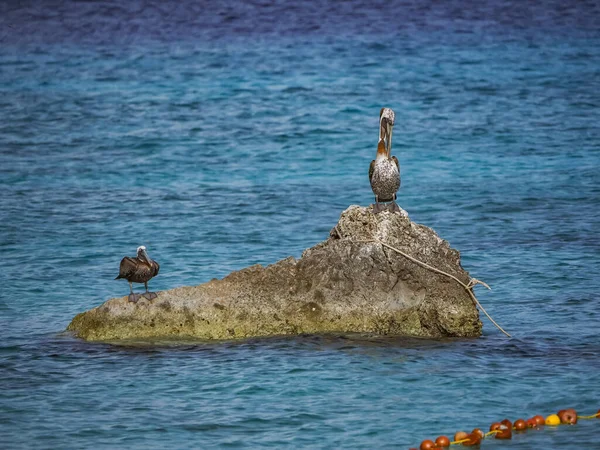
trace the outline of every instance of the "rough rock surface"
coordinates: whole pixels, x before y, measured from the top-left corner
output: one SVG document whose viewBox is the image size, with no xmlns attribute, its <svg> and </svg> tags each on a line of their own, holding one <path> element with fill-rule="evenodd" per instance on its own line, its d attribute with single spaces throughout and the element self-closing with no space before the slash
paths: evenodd
<svg viewBox="0 0 600 450">
<path fill-rule="evenodd" d="M 256 265 L 194 287 L 182 287 L 160 292 L 157 299 L 149 301 L 143 298 L 136 304 L 128 302 L 128 297 L 114 298 L 91 310 L 77 315 L 67 329 L 86 340 L 104 340 L 158 337 L 172 337 L 210 339 L 224 339 L 304 333 L 353 332 L 431 337 L 455 336 L 472 337 L 481 335 L 482 324 L 476 306 L 464 288 L 454 280 L 426 269 L 372 240 L 374 237 L 430 265 L 453 275 L 466 284 L 471 277 L 461 268 L 459 252 L 453 249 L 430 228 L 411 222 L 406 212 L 372 214 L 372 207 L 351 206 L 343 213 L 328 239 L 305 251 L 299 260 L 289 257 L 266 267 Z"/>
</svg>

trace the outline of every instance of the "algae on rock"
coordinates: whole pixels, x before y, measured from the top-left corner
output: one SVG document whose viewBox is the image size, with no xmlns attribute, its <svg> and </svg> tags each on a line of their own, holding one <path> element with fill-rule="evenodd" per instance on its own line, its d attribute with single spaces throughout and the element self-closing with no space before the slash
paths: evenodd
<svg viewBox="0 0 600 450">
<path fill-rule="evenodd" d="M 342 213 L 339 221 L 326 240 L 305 251 L 299 260 L 289 257 L 266 267 L 255 265 L 194 287 L 182 287 L 160 292 L 155 300 L 142 299 L 137 303 L 129 302 L 127 296 L 110 300 L 91 310 L 77 315 L 67 328 L 83 339 L 98 341 L 133 338 L 172 337 L 211 339 L 224 339 L 306 333 L 353 332 L 430 337 L 456 336 L 473 337 L 481 335 L 482 325 L 476 305 L 462 286 L 455 281 L 420 266 L 373 240 L 379 240 L 457 278 L 467 285 L 471 277 L 461 268 L 459 251 L 453 249 L 430 228 L 411 222 L 406 212 L 373 214 L 371 207 L 351 206 Z"/>
</svg>

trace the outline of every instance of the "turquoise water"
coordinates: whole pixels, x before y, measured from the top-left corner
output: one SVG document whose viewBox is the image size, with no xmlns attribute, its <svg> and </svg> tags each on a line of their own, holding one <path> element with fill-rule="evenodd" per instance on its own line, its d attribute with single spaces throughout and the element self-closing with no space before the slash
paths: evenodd
<svg viewBox="0 0 600 450">
<path fill-rule="evenodd" d="M 427 438 L 482 427 L 500 419 L 551 413 L 568 406 L 592 415 L 599 407 L 600 180 L 600 9 L 593 3 L 446 2 L 265 2 L 212 4 L 132 2 L 126 6 L 106 2 L 8 3 L 0 6 L 0 370 L 0 442 L 3 448 L 408 448 Z M 324 240 L 346 206 L 373 202 L 366 172 L 376 150 L 379 107 L 395 108 L 394 151 L 403 167 L 399 203 L 415 221 L 432 227 L 461 252 L 463 266 L 494 289 L 476 291 L 485 308 L 515 337 L 507 339 L 485 320 L 482 339 L 433 341 L 379 336 L 298 336 L 234 342 L 131 342 L 124 345 L 89 344 L 62 333 L 74 315 L 129 291 L 126 282 L 114 280 L 120 259 L 143 244 L 161 265 L 161 274 L 149 284 L 155 290 L 198 284 L 255 263 L 270 264 Z M 510 443 L 485 442 L 484 448 L 597 448 L 598 421 L 585 421 L 578 425 L 516 436 Z"/>
</svg>

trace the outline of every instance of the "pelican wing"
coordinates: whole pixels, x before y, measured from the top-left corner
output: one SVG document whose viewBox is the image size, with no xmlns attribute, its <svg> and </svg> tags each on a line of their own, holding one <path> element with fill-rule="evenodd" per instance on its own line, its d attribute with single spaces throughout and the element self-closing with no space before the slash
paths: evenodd
<svg viewBox="0 0 600 450">
<path fill-rule="evenodd" d="M 160 266 L 158 262 L 154 261 L 153 260 L 152 265 L 154 270 L 153 271 L 153 276 L 156 276 L 159 272 Z"/>
<path fill-rule="evenodd" d="M 371 183 L 371 181 L 373 174 L 375 166 L 375 160 L 372 160 L 370 164 L 369 171 L 369 180 Z"/>
<path fill-rule="evenodd" d="M 147 281 L 153 277 L 154 268 L 144 262 L 137 265 L 136 270 L 132 279 L 136 282 L 142 282 Z"/>
<path fill-rule="evenodd" d="M 396 156 L 392 156 L 391 158 L 394 162 L 398 169 L 398 170 L 400 169 L 399 166 L 399 162 Z"/>
<path fill-rule="evenodd" d="M 128 279 L 135 273 L 138 267 L 138 259 L 129 257 L 125 257 L 121 260 L 119 274 L 118 278 L 124 278 Z"/>
</svg>

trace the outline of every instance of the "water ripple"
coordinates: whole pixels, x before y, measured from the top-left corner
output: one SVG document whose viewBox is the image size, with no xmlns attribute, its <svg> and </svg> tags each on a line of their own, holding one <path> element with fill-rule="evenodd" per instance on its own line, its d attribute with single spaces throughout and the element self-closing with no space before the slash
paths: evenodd
<svg viewBox="0 0 600 450">
<path fill-rule="evenodd" d="M 600 132 L 600 40 L 597 5 L 592 2 L 477 2 L 342 2 L 225 1 L 210 6 L 189 2 L 55 2 L 52 7 L 32 2 L 0 4 L 0 107 L 4 113 L 0 129 L 0 245 L 2 256 L 0 275 L 0 440 L 5 447 L 80 448 L 400 448 L 417 445 L 422 438 L 520 415 L 546 414 L 571 405 L 584 413 L 597 411 L 599 283 L 600 177 L 598 167 Z M 61 333 L 75 314 L 127 292 L 127 284 L 114 281 L 119 258 L 143 243 L 161 264 L 161 274 L 150 283 L 158 290 L 204 282 L 252 264 L 270 264 L 322 241 L 347 205 L 373 202 L 366 171 L 374 154 L 378 111 L 385 103 L 397 111 L 394 146 L 401 162 L 403 182 L 399 200 L 413 220 L 431 226 L 461 252 L 463 266 L 494 289 L 479 296 L 489 312 L 516 337 L 508 342 L 486 322 L 483 339 L 435 341 L 361 334 L 284 337 L 225 342 L 156 340 L 90 344 Z M 569 441 L 592 448 L 597 442 L 594 424 L 584 422 L 576 427 L 514 438 L 513 447 L 567 448 Z"/>
</svg>

